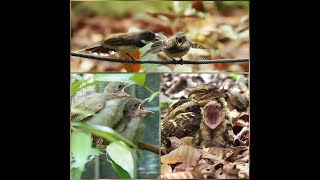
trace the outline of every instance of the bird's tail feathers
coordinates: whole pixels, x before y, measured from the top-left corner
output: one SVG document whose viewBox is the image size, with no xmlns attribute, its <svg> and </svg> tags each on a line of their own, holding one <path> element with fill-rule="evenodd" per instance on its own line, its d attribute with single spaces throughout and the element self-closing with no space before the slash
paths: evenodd
<svg viewBox="0 0 320 180">
<path fill-rule="evenodd" d="M 190 42 L 191 46 L 191 48 L 200 49 L 207 49 L 207 48 L 201 45 L 194 42 Z"/>
</svg>

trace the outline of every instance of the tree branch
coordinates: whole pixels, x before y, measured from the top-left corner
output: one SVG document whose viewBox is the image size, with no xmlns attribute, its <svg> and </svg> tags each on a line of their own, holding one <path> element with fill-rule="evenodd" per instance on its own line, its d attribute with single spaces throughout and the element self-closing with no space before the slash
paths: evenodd
<svg viewBox="0 0 320 180">
<path fill-rule="evenodd" d="M 139 142 L 138 145 L 138 147 L 142 149 L 142 150 L 146 150 L 154 153 L 158 155 L 159 155 L 160 151 L 159 147 L 149 144 L 144 144 L 146 143 Z"/>
</svg>

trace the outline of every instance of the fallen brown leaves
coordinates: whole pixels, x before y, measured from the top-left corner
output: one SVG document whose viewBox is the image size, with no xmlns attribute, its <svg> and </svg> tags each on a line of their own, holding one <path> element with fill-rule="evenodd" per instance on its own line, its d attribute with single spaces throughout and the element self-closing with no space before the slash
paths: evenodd
<svg viewBox="0 0 320 180">
<path fill-rule="evenodd" d="M 164 74 L 162 78 L 161 101 L 168 102 L 169 105 L 178 100 L 188 98 L 189 90 L 202 84 L 211 84 L 215 85 L 220 89 L 224 90 L 230 112 L 231 122 L 234 134 L 234 145 L 227 147 L 208 147 L 196 146 L 192 141 L 197 137 L 185 137 L 181 139 L 174 137 L 168 138 L 170 147 L 162 148 L 161 167 L 161 174 L 160 178 L 165 179 L 249 179 L 249 147 L 250 143 L 249 100 L 248 75 L 240 75 L 236 78 L 231 78 L 231 76 L 226 74 Z M 165 117 L 167 110 L 165 108 L 161 110 L 161 117 Z"/>
<path fill-rule="evenodd" d="M 179 142 L 180 146 L 173 150 L 167 154 L 161 157 L 161 179 L 204 179 L 213 178 L 217 179 L 234 178 L 239 178 L 241 179 L 249 177 L 249 146 L 241 146 L 236 148 L 221 148 L 215 147 L 207 148 L 195 147 L 191 145 L 186 145 L 182 142 Z M 174 141 L 177 141 L 175 138 Z M 171 142 L 176 143 L 178 142 Z"/>
</svg>

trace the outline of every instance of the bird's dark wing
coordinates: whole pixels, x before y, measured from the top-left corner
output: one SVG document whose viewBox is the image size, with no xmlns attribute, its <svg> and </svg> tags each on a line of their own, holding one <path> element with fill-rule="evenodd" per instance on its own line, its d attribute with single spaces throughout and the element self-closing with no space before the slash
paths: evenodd
<svg viewBox="0 0 320 180">
<path fill-rule="evenodd" d="M 93 115 L 99 111 L 104 107 L 105 101 L 104 95 L 100 93 L 96 93 L 88 96 L 86 96 L 80 99 L 74 104 L 73 103 L 72 108 L 74 108 L 85 111 L 87 113 L 83 114 L 78 114 L 72 113 L 71 116 L 71 121 L 74 122 L 78 122 L 88 117 Z"/>
<path fill-rule="evenodd" d="M 200 123 L 202 119 L 202 115 L 200 106 L 195 102 L 191 101 L 190 101 L 183 103 L 170 111 L 166 117 L 162 120 L 161 125 L 161 138 L 164 139 L 174 136 L 178 138 L 182 138 L 183 137 L 192 135 L 197 132 L 200 126 Z"/>
<path fill-rule="evenodd" d="M 127 33 L 116 35 L 110 37 L 104 41 L 103 40 L 103 44 L 106 44 L 112 46 L 119 46 L 130 45 L 134 44 L 135 38 L 134 36 L 138 35 L 137 34 L 137 32 L 130 32 L 132 33 Z"/>
<path fill-rule="evenodd" d="M 169 137 L 173 137 L 182 138 L 186 136 L 191 136 L 195 134 L 198 130 L 200 127 L 200 123 L 202 119 L 202 115 L 200 109 L 199 111 L 187 112 L 177 114 L 176 116 L 170 119 L 164 119 L 161 123 L 161 139 L 165 139 Z"/>
<path fill-rule="evenodd" d="M 166 46 L 166 42 L 164 41 L 158 41 L 153 44 L 152 45 L 150 49 L 141 57 L 144 57 L 146 55 L 152 53 L 150 54 L 155 54 L 159 52 L 163 51 Z"/>
<path fill-rule="evenodd" d="M 191 47 L 191 48 L 200 49 L 205 49 L 207 48 L 203 46 L 190 40 L 189 40 Z"/>
<path fill-rule="evenodd" d="M 173 109 L 174 109 L 183 104 L 190 101 L 189 99 L 182 99 L 178 101 L 174 103 L 173 103 L 169 109 L 168 115 Z"/>
</svg>

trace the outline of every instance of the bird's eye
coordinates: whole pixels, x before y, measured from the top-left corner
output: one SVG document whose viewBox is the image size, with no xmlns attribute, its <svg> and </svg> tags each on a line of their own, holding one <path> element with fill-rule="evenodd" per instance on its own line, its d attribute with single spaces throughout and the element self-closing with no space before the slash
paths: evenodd
<svg viewBox="0 0 320 180">
<path fill-rule="evenodd" d="M 139 104 L 134 104 L 134 107 L 137 107 L 138 105 Z"/>
<path fill-rule="evenodd" d="M 118 88 L 121 89 L 122 87 L 122 85 L 119 85 Z"/>
<path fill-rule="evenodd" d="M 200 91 L 199 94 L 201 95 L 205 95 L 207 93 L 204 91 Z"/>
</svg>

